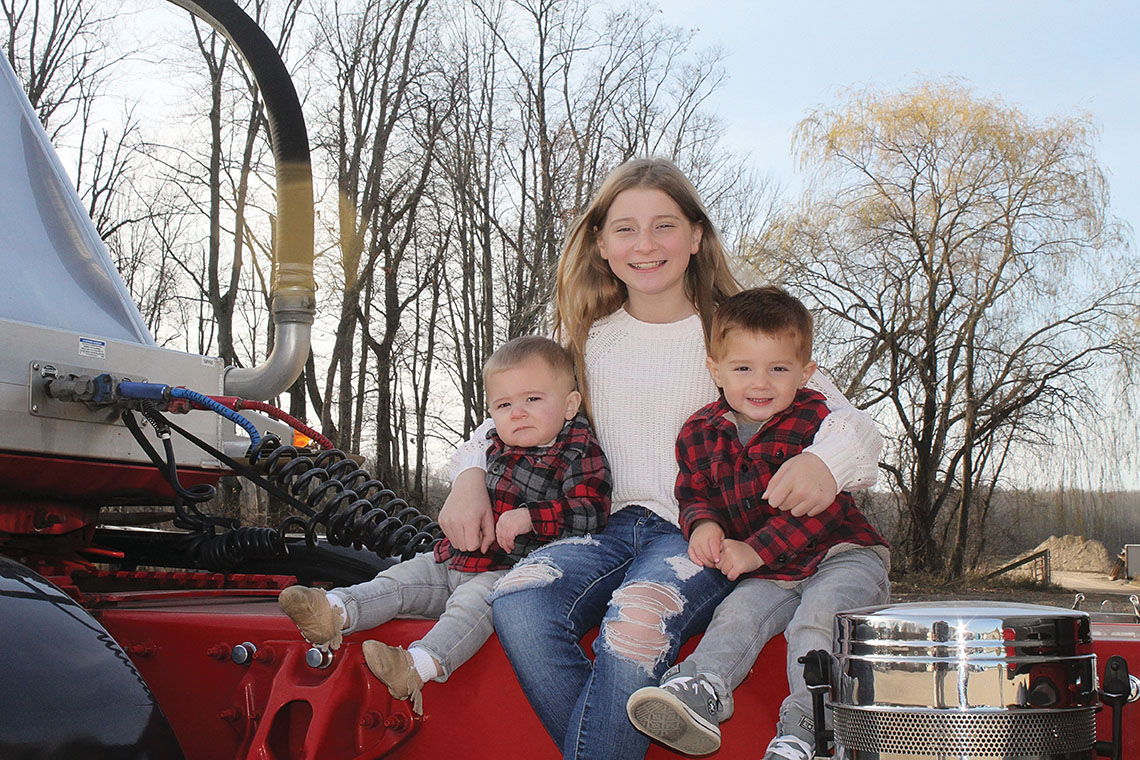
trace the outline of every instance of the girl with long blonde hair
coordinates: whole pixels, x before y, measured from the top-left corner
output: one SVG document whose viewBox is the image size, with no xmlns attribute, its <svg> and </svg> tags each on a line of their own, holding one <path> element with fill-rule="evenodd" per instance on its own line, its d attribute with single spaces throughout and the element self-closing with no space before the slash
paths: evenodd
<svg viewBox="0 0 1140 760">
<path fill-rule="evenodd" d="M 716 231 L 691 183 L 670 161 L 641 158 L 619 166 L 606 179 L 587 211 L 570 229 L 558 268 L 555 334 L 575 356 L 580 386 L 614 478 L 612 510 L 606 529 L 592 536 L 555 542 L 533 553 L 502 578 L 491 595 L 498 636 L 534 709 L 565 758 L 637 758 L 645 755 L 650 740 L 630 724 L 625 709 L 627 698 L 640 687 L 656 684 L 686 639 L 704 629 L 715 608 L 732 586 L 721 572 L 693 563 L 677 521 L 675 438 L 687 418 L 718 395 L 705 364 L 708 327 L 718 303 L 739 290 Z M 881 440 L 871 419 L 852 407 L 821 372 L 811 386 L 825 394 L 831 411 L 811 447 L 782 465 L 765 496 L 773 506 L 801 515 L 825 509 L 839 492 L 874 483 Z M 460 549 L 487 551 L 495 538 L 481 470 L 487 423 L 456 451 L 452 461 L 453 487 L 439 519 L 446 536 Z M 591 660 L 578 642 L 584 633 L 600 625 Z"/>
</svg>

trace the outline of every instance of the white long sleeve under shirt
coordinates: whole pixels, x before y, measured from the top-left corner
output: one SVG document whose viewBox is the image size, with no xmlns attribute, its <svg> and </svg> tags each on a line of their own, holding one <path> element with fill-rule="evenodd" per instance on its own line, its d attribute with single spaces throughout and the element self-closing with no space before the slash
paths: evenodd
<svg viewBox="0 0 1140 760">
<path fill-rule="evenodd" d="M 639 504 L 677 525 L 679 508 L 673 491 L 678 472 L 675 451 L 676 439 L 684 422 L 697 410 L 719 396 L 706 367 L 706 349 L 701 321 L 697 314 L 672 324 L 645 323 L 622 309 L 593 323 L 584 352 L 596 435 L 610 463 L 614 484 L 612 511 Z M 822 458 L 843 491 L 867 487 L 875 481 L 881 438 L 869 416 L 851 406 L 827 377 L 817 370 L 807 385 L 827 396 L 829 414 L 808 451 Z M 451 462 L 451 478 L 470 467 L 484 467 L 487 422 L 469 440 L 458 448 Z"/>
</svg>

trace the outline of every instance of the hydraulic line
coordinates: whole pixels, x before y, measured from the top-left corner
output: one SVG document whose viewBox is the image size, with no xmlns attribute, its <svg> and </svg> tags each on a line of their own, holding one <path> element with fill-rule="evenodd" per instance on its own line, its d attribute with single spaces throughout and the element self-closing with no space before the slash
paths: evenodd
<svg viewBox="0 0 1140 760">
<path fill-rule="evenodd" d="M 279 408 L 264 402 L 239 398 L 234 396 L 210 396 L 209 398 L 222 405 L 235 411 L 250 409 L 261 412 L 271 417 L 284 422 L 299 432 L 316 442 L 324 449 L 335 449 L 334 444 L 325 436 Z"/>
<path fill-rule="evenodd" d="M 156 401 L 167 401 L 172 398 L 186 400 L 194 407 L 213 410 L 240 425 L 251 435 L 251 448 L 256 446 L 260 436 L 255 425 L 237 412 L 246 409 L 252 409 L 284 422 L 294 429 L 315 441 L 324 449 L 334 449 L 334 445 L 327 437 L 275 406 L 264 402 L 232 396 L 209 396 L 184 388 L 153 383 L 127 382 L 118 383 L 118 392 L 121 397 L 129 399 L 150 399 Z"/>
<path fill-rule="evenodd" d="M 250 435 L 252 449 L 260 442 L 261 436 L 255 425 L 249 420 L 235 411 L 205 395 L 188 389 L 155 383 L 146 383 L 125 381 L 118 384 L 117 393 L 121 398 L 131 400 L 169 401 L 171 399 L 182 399 L 218 413 L 239 425 Z"/>
<path fill-rule="evenodd" d="M 267 436 L 251 457 L 268 478 L 309 507 L 314 513 L 307 519 L 296 516 L 285 521 L 280 529 L 298 528 L 302 530 L 308 543 L 314 546 L 321 530 L 329 544 L 370 549 L 381 556 L 401 556 L 404 560 L 419 552 L 427 551 L 440 535 L 439 525 L 401 498 L 339 450 L 326 450 L 314 457 L 308 457 L 294 447 L 283 445 L 274 436 Z"/>
<path fill-rule="evenodd" d="M 163 446 L 165 458 L 157 452 L 143 434 L 131 410 L 124 410 L 121 415 L 122 420 L 144 451 L 167 480 L 176 496 L 174 526 L 188 531 L 186 552 L 207 569 L 219 569 L 240 559 L 232 548 L 234 542 L 240 536 L 243 542 L 248 543 L 249 529 L 243 529 L 234 519 L 214 517 L 199 510 L 197 505 L 216 496 L 216 489 L 210 484 L 200 484 L 187 489 L 179 481 L 169 426 L 164 417 L 155 410 L 154 401 L 144 400 L 139 403 L 140 412 L 152 426 Z M 226 539 L 217 535 L 218 528 L 229 530 L 233 538 Z M 283 541 L 276 551 L 284 551 Z"/>
<path fill-rule="evenodd" d="M 419 552 L 427 551 L 441 535 L 438 524 L 402 499 L 340 450 L 331 447 L 317 454 L 283 444 L 275 434 L 252 436 L 247 465 L 232 459 L 163 416 L 155 404 L 175 397 L 235 419 L 247 420 L 227 405 L 262 406 L 259 402 L 252 403 L 226 397 L 214 399 L 184 388 L 121 382 L 118 395 L 130 399 L 151 424 L 161 440 L 166 457 L 161 456 L 147 440 L 129 408 L 122 413 L 124 423 L 176 493 L 175 526 L 189 531 L 188 550 L 201 566 L 222 571 L 247 558 L 287 555 L 286 535 L 291 531 L 302 532 L 307 545 L 315 546 L 322 534 L 329 544 L 368 549 L 383 557 L 398 556 L 405 560 Z M 200 510 L 198 505 L 216 495 L 213 486 L 198 486 L 188 489 L 180 485 L 169 431 L 173 430 L 275 497 L 293 506 L 299 512 L 284 519 L 277 528 L 242 527 L 237 520 L 212 516 Z"/>
<path fill-rule="evenodd" d="M 260 442 L 261 436 L 255 425 L 246 418 L 229 408 L 200 393 L 183 388 L 173 387 L 169 391 L 172 398 L 187 400 L 207 408 L 233 421 L 241 426 L 249 433 L 251 441 L 251 449 L 256 448 Z"/>
</svg>

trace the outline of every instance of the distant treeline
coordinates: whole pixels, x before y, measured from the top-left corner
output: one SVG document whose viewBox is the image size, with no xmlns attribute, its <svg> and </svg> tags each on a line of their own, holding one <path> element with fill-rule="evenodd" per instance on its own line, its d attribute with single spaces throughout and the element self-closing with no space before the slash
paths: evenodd
<svg viewBox="0 0 1140 760">
<path fill-rule="evenodd" d="M 1113 557 L 1128 543 L 1140 543 L 1140 491 L 1106 492 L 1063 490 L 1010 490 L 996 492 L 988 506 L 984 534 L 972 535 L 969 555 L 971 568 L 989 566 L 1033 549 L 1051 536 L 1074 535 L 1101 542 Z M 892 494 L 873 491 L 857 495 L 859 505 L 889 541 L 894 539 L 899 515 L 897 500 Z"/>
</svg>

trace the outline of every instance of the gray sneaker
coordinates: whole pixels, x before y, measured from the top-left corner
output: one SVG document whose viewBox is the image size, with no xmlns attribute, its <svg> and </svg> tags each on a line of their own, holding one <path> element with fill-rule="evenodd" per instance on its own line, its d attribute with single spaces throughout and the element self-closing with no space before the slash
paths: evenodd
<svg viewBox="0 0 1140 760">
<path fill-rule="evenodd" d="M 676 668 L 667 674 L 660 686 L 642 688 L 633 693 L 627 702 L 627 714 L 635 727 L 652 738 L 682 753 L 696 755 L 712 753 L 720 748 L 721 736 L 718 721 L 719 700 L 711 684 L 704 676 L 676 673 Z"/>
<path fill-rule="evenodd" d="M 782 735 L 773 739 L 768 746 L 763 760 L 812 760 L 815 756 L 813 747 L 795 735 Z"/>
</svg>

